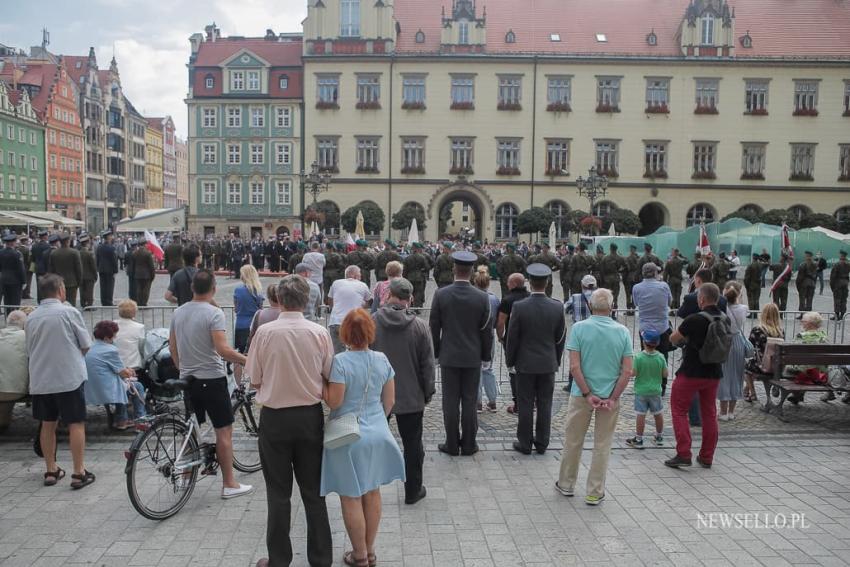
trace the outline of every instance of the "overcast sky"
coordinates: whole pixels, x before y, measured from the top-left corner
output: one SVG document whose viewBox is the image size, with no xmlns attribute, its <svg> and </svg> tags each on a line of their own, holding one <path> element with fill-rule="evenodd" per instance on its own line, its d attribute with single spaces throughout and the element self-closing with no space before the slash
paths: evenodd
<svg viewBox="0 0 850 567">
<path fill-rule="evenodd" d="M 306 16 L 306 0 L 30 0 L 26 2 L 9 1 L 0 20 L 0 43 L 28 50 L 31 45 L 40 45 L 43 27 L 50 32 L 50 51 L 62 54 L 86 55 L 90 46 L 95 46 L 100 69 L 108 69 L 114 49 L 125 94 L 139 111 L 148 116 L 172 115 L 180 136 L 185 138 L 187 133 L 187 114 L 184 100 L 187 93 L 187 65 L 190 49 L 189 36 L 213 21 L 220 27 L 222 35 L 262 36 L 268 27 L 277 32 L 301 32 L 301 22 Z"/>
</svg>

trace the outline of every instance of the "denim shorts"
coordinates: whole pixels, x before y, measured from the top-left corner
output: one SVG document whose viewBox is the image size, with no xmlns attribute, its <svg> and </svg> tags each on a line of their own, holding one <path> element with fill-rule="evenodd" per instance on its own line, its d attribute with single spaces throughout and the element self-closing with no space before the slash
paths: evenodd
<svg viewBox="0 0 850 567">
<path fill-rule="evenodd" d="M 650 411 L 654 415 L 662 414 L 663 410 L 663 404 L 661 396 L 647 396 L 635 395 L 634 402 L 634 407 L 636 414 L 643 415 Z"/>
</svg>

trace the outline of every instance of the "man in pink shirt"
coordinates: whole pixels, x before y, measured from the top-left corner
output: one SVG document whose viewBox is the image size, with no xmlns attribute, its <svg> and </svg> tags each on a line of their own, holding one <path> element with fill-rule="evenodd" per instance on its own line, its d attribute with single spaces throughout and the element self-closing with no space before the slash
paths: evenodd
<svg viewBox="0 0 850 567">
<path fill-rule="evenodd" d="M 325 500 L 320 494 L 324 418 L 321 404 L 323 388 L 330 375 L 334 353 L 330 335 L 325 328 L 304 318 L 303 313 L 310 294 L 309 283 L 300 275 L 291 275 L 282 279 L 278 287 L 278 297 L 281 313 L 278 319 L 259 327 L 252 341 L 245 370 L 257 392 L 256 402 L 262 404 L 259 449 L 267 489 L 268 511 L 267 544 L 269 558 L 258 561 L 257 566 L 289 565 L 293 558 L 290 536 L 291 496 L 293 484 L 293 471 L 298 483 L 307 521 L 307 555 L 310 566 L 330 566 L 332 562 L 332 541 Z"/>
</svg>

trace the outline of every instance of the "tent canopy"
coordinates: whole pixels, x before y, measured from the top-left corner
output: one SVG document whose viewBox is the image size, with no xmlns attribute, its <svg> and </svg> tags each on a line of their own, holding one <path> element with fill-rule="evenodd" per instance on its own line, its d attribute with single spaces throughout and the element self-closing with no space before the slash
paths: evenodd
<svg viewBox="0 0 850 567">
<path fill-rule="evenodd" d="M 154 232 L 178 232 L 184 230 L 185 226 L 185 208 L 179 207 L 171 209 L 149 209 L 141 210 L 131 219 L 119 221 L 116 225 L 116 231 L 125 233 L 140 232 L 147 230 Z"/>
<path fill-rule="evenodd" d="M 81 221 L 64 216 L 57 211 L 21 211 L 18 213 L 28 217 L 32 217 L 36 219 L 49 221 L 54 225 L 59 225 L 71 227 L 81 227 L 85 224 Z"/>
<path fill-rule="evenodd" d="M 53 222 L 26 216 L 14 211 L 0 211 L 0 225 L 20 227 L 32 226 L 37 227 L 49 227 L 53 226 Z"/>
</svg>

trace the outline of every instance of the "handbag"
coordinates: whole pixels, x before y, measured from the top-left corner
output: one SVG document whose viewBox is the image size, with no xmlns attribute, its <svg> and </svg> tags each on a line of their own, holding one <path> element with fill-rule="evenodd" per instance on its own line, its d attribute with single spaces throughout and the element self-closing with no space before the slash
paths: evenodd
<svg viewBox="0 0 850 567">
<path fill-rule="evenodd" d="M 752 358 L 755 354 L 755 348 L 751 341 L 744 336 L 743 332 L 739 332 L 740 339 L 743 341 L 744 358 L 747 359 Z"/>
<path fill-rule="evenodd" d="M 358 412 L 349 412 L 328 420 L 325 425 L 324 432 L 323 444 L 326 449 L 336 449 L 354 443 L 360 439 L 360 425 L 359 420 L 365 405 L 371 379 L 372 355 L 370 352 L 367 373 L 367 382 L 362 401 Z"/>
<path fill-rule="evenodd" d="M 777 359 L 777 354 L 778 350 L 777 345 L 784 343 L 784 339 L 780 338 L 768 337 L 765 346 L 764 352 L 762 356 L 760 365 L 761 371 L 765 374 L 774 374 L 778 360 Z"/>
</svg>

